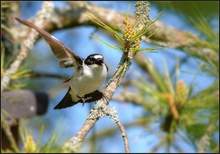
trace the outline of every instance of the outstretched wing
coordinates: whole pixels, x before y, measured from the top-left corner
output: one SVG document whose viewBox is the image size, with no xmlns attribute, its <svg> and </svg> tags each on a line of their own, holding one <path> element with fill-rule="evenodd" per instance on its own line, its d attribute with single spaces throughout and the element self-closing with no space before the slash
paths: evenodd
<svg viewBox="0 0 220 154">
<path fill-rule="evenodd" d="M 50 46 L 51 49 L 53 53 L 57 59 L 60 67 L 76 67 L 76 70 L 79 65 L 82 65 L 83 59 L 77 55 L 72 50 L 67 47 L 56 38 L 55 37 L 51 35 L 47 32 L 33 24 L 27 21 L 19 19 L 20 18 L 14 18 L 19 22 L 27 26 L 34 29 L 40 33 L 40 34 L 46 41 Z"/>
</svg>

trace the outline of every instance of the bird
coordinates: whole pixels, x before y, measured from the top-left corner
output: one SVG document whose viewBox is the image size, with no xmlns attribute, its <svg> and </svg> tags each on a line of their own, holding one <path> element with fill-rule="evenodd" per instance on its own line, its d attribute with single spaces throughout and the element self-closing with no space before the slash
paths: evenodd
<svg viewBox="0 0 220 154">
<path fill-rule="evenodd" d="M 66 94 L 63 98 L 53 109 L 61 109 L 65 108 L 70 107 L 78 103 L 87 103 L 96 101 L 104 97 L 103 93 L 98 90 L 104 83 L 107 77 L 108 70 L 108 66 L 104 63 L 104 59 L 103 55 L 99 54 L 93 54 L 89 55 L 86 59 L 84 59 L 76 54 L 76 53 L 66 46 L 56 38 L 44 30 L 40 28 L 32 23 L 15 17 L 16 20 L 20 23 L 31 28 L 35 29 L 45 40 L 49 45 L 53 53 L 58 61 L 60 67 L 63 68 L 74 67 L 75 69 L 73 75 L 63 82 L 68 82 L 69 88 Z"/>
</svg>

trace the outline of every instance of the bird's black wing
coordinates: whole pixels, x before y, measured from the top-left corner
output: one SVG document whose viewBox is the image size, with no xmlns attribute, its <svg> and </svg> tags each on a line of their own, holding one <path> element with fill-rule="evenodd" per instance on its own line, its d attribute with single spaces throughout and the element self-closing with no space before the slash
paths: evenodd
<svg viewBox="0 0 220 154">
<path fill-rule="evenodd" d="M 93 92 L 85 95 L 84 97 L 84 102 L 83 101 L 83 100 L 79 100 L 81 101 L 79 102 L 86 103 L 89 102 L 87 103 L 92 102 L 93 102 L 98 100 L 102 98 L 103 97 L 103 93 L 97 90 Z"/>
<path fill-rule="evenodd" d="M 74 67 L 77 69 L 79 65 L 82 65 L 83 61 L 84 60 L 80 57 L 74 52 L 58 40 L 58 39 L 51 35 L 47 32 L 33 24 L 27 21 L 19 19 L 20 18 L 14 18 L 19 22 L 27 26 L 34 29 L 40 33 L 40 34 L 46 41 L 50 46 L 51 49 L 53 53 L 57 59 L 60 67 Z"/>
<path fill-rule="evenodd" d="M 54 109 L 60 109 L 70 107 L 80 102 L 83 103 L 88 103 L 96 101 L 102 98 L 103 97 L 103 93 L 97 90 L 91 93 L 87 94 L 82 98 L 81 98 L 76 102 L 73 101 L 71 97 L 70 92 L 71 88 L 70 87 L 68 91 L 62 100 L 58 103 L 59 104 L 55 106 Z"/>
</svg>

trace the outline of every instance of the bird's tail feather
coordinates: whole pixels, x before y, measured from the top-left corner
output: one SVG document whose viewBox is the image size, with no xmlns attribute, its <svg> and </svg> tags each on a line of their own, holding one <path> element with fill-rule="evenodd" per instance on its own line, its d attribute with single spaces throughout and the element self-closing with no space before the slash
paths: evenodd
<svg viewBox="0 0 220 154">
<path fill-rule="evenodd" d="M 71 88 L 70 90 L 70 87 L 68 91 L 62 100 L 61 99 L 60 103 L 59 103 L 53 108 L 56 109 L 60 109 L 72 106 L 78 103 L 79 102 L 73 102 L 73 101 L 69 92 L 70 92 Z"/>
</svg>

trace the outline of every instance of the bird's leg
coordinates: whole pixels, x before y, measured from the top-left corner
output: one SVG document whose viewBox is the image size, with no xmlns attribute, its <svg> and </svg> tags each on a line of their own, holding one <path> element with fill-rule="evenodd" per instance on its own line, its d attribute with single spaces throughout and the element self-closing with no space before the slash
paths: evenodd
<svg viewBox="0 0 220 154">
<path fill-rule="evenodd" d="M 78 98 L 82 100 L 83 106 L 85 104 L 87 100 L 91 99 L 93 97 L 86 97 L 88 98 L 77 96 L 79 95 L 76 95 Z"/>
<path fill-rule="evenodd" d="M 82 100 L 83 106 L 85 102 L 86 101 L 84 97 L 80 97 L 79 95 L 76 95 L 78 98 Z"/>
</svg>

